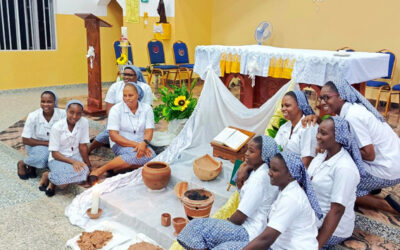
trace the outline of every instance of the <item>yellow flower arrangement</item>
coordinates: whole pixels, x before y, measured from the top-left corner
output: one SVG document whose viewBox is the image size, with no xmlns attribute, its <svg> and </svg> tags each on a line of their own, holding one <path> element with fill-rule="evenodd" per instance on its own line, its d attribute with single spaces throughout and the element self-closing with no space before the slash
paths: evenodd
<svg viewBox="0 0 400 250">
<path fill-rule="evenodd" d="M 176 97 L 174 101 L 174 105 L 179 107 L 180 105 L 181 111 L 184 111 L 190 103 L 190 101 L 188 100 L 186 100 L 186 96 L 180 96 Z"/>
<path fill-rule="evenodd" d="M 117 60 L 117 64 L 119 65 L 123 65 L 127 64 L 128 60 L 128 59 L 127 55 L 126 55 L 122 53 L 121 55 Z"/>
</svg>

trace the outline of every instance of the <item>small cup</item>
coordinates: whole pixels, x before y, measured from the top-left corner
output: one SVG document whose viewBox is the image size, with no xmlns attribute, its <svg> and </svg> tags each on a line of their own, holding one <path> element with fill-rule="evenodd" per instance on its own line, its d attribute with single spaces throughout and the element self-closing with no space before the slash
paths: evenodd
<svg viewBox="0 0 400 250">
<path fill-rule="evenodd" d="M 174 236 L 178 236 L 178 235 L 183 229 L 186 225 L 188 221 L 186 218 L 180 217 L 176 217 L 174 218 L 173 219 L 173 226 L 175 230 L 174 235 Z"/>
<path fill-rule="evenodd" d="M 168 213 L 163 213 L 161 216 L 161 224 L 166 227 L 170 226 L 171 222 L 171 215 Z"/>
<path fill-rule="evenodd" d="M 90 219 L 96 219 L 100 217 L 103 211 L 100 207 L 98 210 L 98 213 L 96 214 L 92 214 L 91 212 L 91 208 L 88 208 L 86 212 Z"/>
</svg>

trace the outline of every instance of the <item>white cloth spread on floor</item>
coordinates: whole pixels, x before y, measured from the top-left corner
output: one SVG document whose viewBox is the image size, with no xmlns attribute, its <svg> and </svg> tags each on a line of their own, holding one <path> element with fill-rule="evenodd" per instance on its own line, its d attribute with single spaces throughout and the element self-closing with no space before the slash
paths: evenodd
<svg viewBox="0 0 400 250">
<path fill-rule="evenodd" d="M 193 159 L 212 152 L 210 142 L 221 130 L 230 125 L 248 130 L 253 131 L 258 135 L 263 135 L 268 122 L 273 114 L 276 102 L 281 99 L 292 82 L 287 83 L 278 92 L 259 108 L 251 109 L 246 108 L 239 100 L 234 97 L 212 70 L 209 70 L 197 106 L 181 132 L 171 143 L 169 147 L 162 153 L 152 160 L 155 161 L 164 161 L 170 164 L 172 175 L 179 175 L 180 179 L 190 180 L 193 174 L 192 167 Z M 88 189 L 76 197 L 70 205 L 65 209 L 65 214 L 69 219 L 72 224 L 85 228 L 92 226 L 95 221 L 90 221 L 86 214 L 86 210 L 91 206 L 91 195 L 92 189 Z M 130 187 L 142 184 L 141 169 L 132 172 L 106 179 L 105 181 L 97 185 L 100 194 L 104 195 L 101 199 L 107 199 L 110 195 L 119 196 L 117 188 Z M 204 185 L 212 185 L 217 186 L 218 190 L 209 190 L 214 192 L 222 190 L 226 193 L 226 183 L 228 183 L 228 175 L 226 175 L 220 186 L 215 185 L 215 181 L 204 183 Z M 173 171 L 178 165 L 185 163 L 190 171 L 185 173 L 182 171 Z M 103 212 L 102 217 L 115 216 Z M 189 176 L 181 176 L 185 174 Z"/>
</svg>

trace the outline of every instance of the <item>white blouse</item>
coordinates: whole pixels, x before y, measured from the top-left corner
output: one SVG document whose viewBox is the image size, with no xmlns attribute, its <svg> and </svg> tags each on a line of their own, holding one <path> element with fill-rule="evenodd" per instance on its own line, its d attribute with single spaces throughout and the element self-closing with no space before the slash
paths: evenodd
<svg viewBox="0 0 400 250">
<path fill-rule="evenodd" d="M 50 134 L 49 147 L 49 151 L 57 151 L 67 157 L 70 157 L 74 155 L 79 154 L 79 144 L 89 143 L 89 124 L 87 119 L 82 117 L 78 121 L 75 125 L 72 132 L 68 128 L 67 119 L 63 119 L 55 123 L 51 130 Z M 54 159 L 50 153 L 49 157 L 49 161 Z"/>
<path fill-rule="evenodd" d="M 112 84 L 108 90 L 105 98 L 105 102 L 112 104 L 116 104 L 123 101 L 123 89 L 125 85 L 124 81 L 119 81 L 113 84 Z M 144 93 L 143 101 L 142 99 L 141 101 L 142 103 L 146 103 L 150 105 L 150 107 L 153 103 L 153 94 L 151 88 L 148 84 L 143 82 L 137 81 L 136 83 L 141 87 Z"/>
<path fill-rule="evenodd" d="M 268 219 L 268 227 L 275 229 L 281 233 L 274 243 L 271 248 L 275 250 L 286 249 L 297 250 L 311 250 L 318 249 L 318 242 L 316 238 L 318 233 L 316 216 L 303 189 L 299 185 L 296 181 L 292 181 L 280 192 L 276 200 L 273 204 Z"/>
<path fill-rule="evenodd" d="M 317 145 L 316 136 L 318 128 L 318 125 L 312 126 L 306 127 L 308 128 L 303 128 L 301 121 L 305 116 L 303 115 L 299 122 L 296 124 L 291 135 L 291 131 L 292 125 L 291 121 L 288 121 L 280 127 L 276 135 L 275 139 L 276 143 L 282 147 L 284 151 L 287 150 L 292 152 L 300 156 L 301 158 L 310 156 L 313 157 L 315 156 L 315 150 Z"/>
<path fill-rule="evenodd" d="M 49 141 L 50 133 L 52 126 L 58 121 L 66 117 L 66 113 L 64 109 L 54 108 L 54 113 L 52 117 L 49 122 L 44 118 L 43 114 L 43 110 L 40 108 L 28 114 L 22 133 L 22 137 L 26 138 L 30 138 L 45 141 Z"/>
<path fill-rule="evenodd" d="M 355 219 L 354 206 L 357 186 L 360 182 L 360 178 L 358 169 L 350 155 L 343 147 L 340 151 L 329 159 L 325 161 L 327 154 L 326 152 L 317 155 L 312 161 L 307 171 L 310 177 L 320 206 L 324 217 L 318 222 L 318 227 L 321 227 L 326 215 L 330 209 L 331 203 L 339 203 L 345 207 L 345 211 L 333 235 L 338 237 L 345 238 L 350 237 L 353 232 Z"/>
<path fill-rule="evenodd" d="M 107 130 L 112 130 L 119 131 L 119 134 L 127 139 L 132 141 L 139 142 L 143 141 L 145 129 L 154 129 L 154 114 L 152 109 L 149 105 L 144 103 L 138 102 L 138 108 L 135 114 L 132 113 L 128 106 L 124 102 L 120 102 L 112 107 L 110 110 L 108 119 Z M 115 143 L 110 139 L 111 148 Z"/>
<path fill-rule="evenodd" d="M 399 165 L 400 161 L 400 141 L 399 137 L 387 123 L 379 120 L 361 104 L 353 104 L 346 102 L 342 107 L 340 114 L 340 116 L 347 120 L 350 124 L 357 138 L 359 148 L 372 144 L 375 151 L 375 157 L 374 161 L 364 161 L 364 168 L 372 175 L 383 179 L 392 180 L 400 178 L 400 169 Z"/>
<path fill-rule="evenodd" d="M 272 186 L 270 183 L 270 179 L 268 173 L 268 167 L 265 163 L 256 170 L 252 172 L 240 191 L 240 200 L 238 209 L 248 217 L 242 225 L 245 228 L 249 235 L 249 241 L 253 240 L 256 237 L 263 232 L 267 225 L 267 218 L 271 208 L 272 203 L 275 201 L 279 191 L 277 186 Z"/>
</svg>

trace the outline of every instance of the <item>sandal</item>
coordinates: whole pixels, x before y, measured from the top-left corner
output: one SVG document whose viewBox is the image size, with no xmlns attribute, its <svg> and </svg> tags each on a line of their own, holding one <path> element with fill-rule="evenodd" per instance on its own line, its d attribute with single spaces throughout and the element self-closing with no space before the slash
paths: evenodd
<svg viewBox="0 0 400 250">
<path fill-rule="evenodd" d="M 36 172 L 36 168 L 32 167 L 33 166 L 28 166 L 27 170 L 27 174 L 29 178 L 36 178 L 37 176 Z"/>
<path fill-rule="evenodd" d="M 48 178 L 48 176 L 49 172 L 47 171 L 43 173 L 41 179 L 39 183 L 39 190 L 42 191 L 46 191 L 47 187 L 48 187 L 50 182 Z"/>
<path fill-rule="evenodd" d="M 399 213 L 400 213 L 400 206 L 399 202 L 395 197 L 391 195 L 388 195 L 383 199 L 386 200 L 391 207 Z"/>
<path fill-rule="evenodd" d="M 49 187 L 51 186 L 51 188 L 49 188 L 45 191 L 46 196 L 51 197 L 55 195 L 55 191 L 56 187 L 55 185 L 49 182 Z"/>
<path fill-rule="evenodd" d="M 25 180 L 27 180 L 29 178 L 29 174 L 27 172 L 26 167 L 23 161 L 21 160 L 17 162 L 17 173 L 20 179 Z M 20 174 L 22 168 L 23 168 L 25 173 L 24 174 Z M 21 165 L 22 163 L 23 165 L 23 166 Z"/>
<path fill-rule="evenodd" d="M 87 180 L 90 186 L 92 186 L 97 183 L 99 179 L 98 180 L 98 176 L 93 175 L 89 175 Z"/>
</svg>

